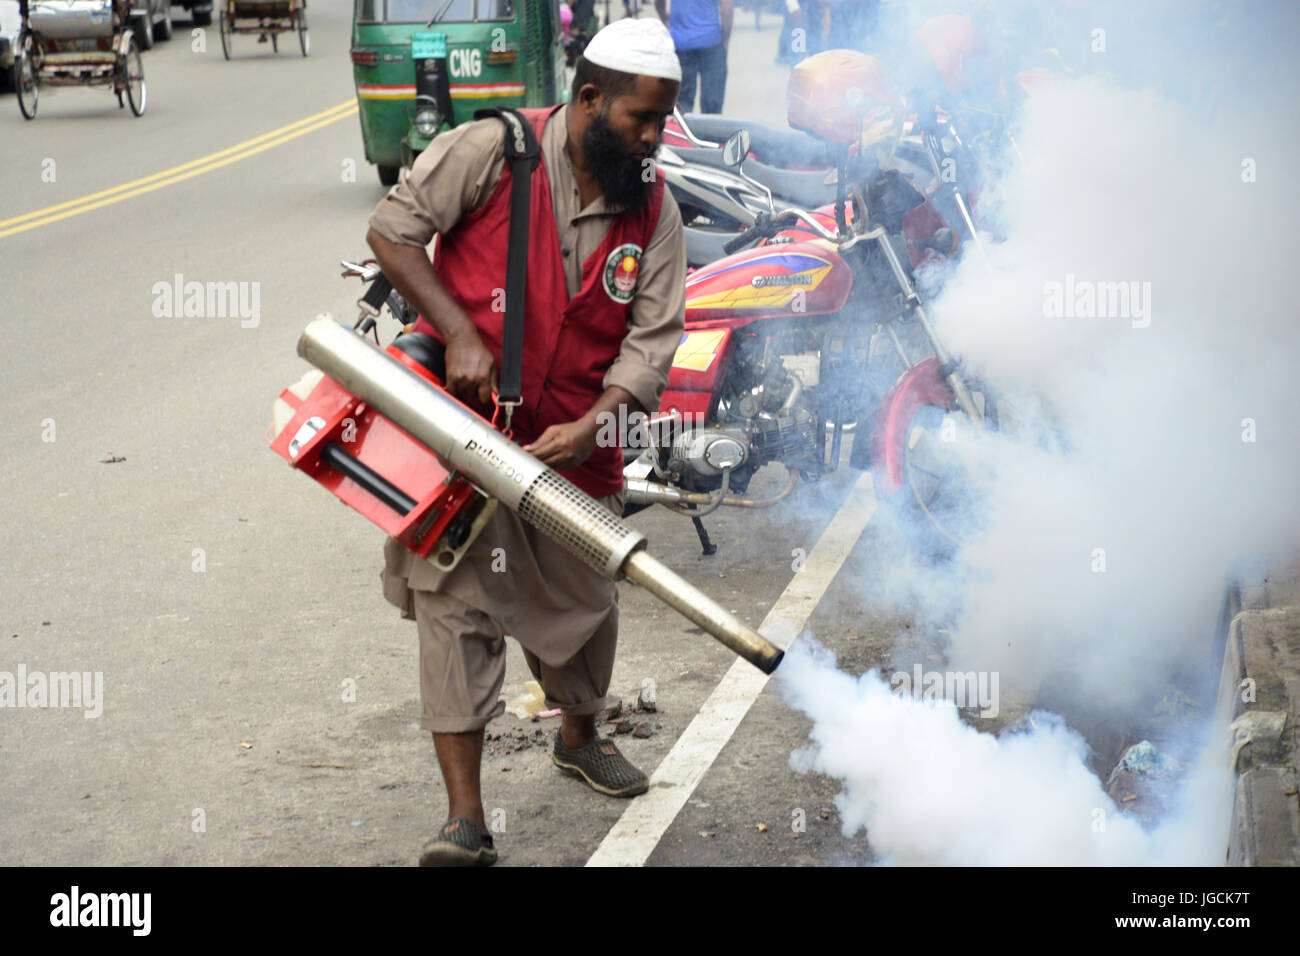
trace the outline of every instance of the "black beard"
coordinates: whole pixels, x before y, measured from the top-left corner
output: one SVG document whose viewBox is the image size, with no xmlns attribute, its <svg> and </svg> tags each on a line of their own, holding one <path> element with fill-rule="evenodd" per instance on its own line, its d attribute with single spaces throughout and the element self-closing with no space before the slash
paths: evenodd
<svg viewBox="0 0 1300 956">
<path fill-rule="evenodd" d="M 607 123 L 607 111 L 603 110 L 588 125 L 582 136 L 581 146 L 587 167 L 608 203 L 634 211 L 640 210 L 647 202 L 653 182 L 653 176 L 647 181 L 644 176 L 644 156 L 626 150 L 620 138 Z"/>
</svg>

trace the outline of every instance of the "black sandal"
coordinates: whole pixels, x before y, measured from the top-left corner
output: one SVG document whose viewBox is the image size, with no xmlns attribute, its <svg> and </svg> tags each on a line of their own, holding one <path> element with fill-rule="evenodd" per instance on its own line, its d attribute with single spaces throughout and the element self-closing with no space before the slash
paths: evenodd
<svg viewBox="0 0 1300 956">
<path fill-rule="evenodd" d="M 421 867 L 489 866 L 495 863 L 498 857 L 491 834 L 484 826 L 465 818 L 449 819 L 438 835 L 424 846 L 419 861 Z"/>
</svg>

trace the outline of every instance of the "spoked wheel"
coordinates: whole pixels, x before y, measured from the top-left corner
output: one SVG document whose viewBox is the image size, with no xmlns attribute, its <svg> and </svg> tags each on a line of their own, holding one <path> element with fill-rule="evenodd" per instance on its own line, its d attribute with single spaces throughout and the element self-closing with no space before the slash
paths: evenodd
<svg viewBox="0 0 1300 956">
<path fill-rule="evenodd" d="M 121 67 L 127 98 L 132 112 L 137 118 L 145 113 L 147 92 L 144 80 L 142 61 L 139 49 L 133 44 L 128 44 L 128 48 L 123 58 Z"/>
<path fill-rule="evenodd" d="M 310 43 L 305 12 L 305 3 L 298 8 L 296 16 L 297 20 L 297 29 L 301 50 L 303 57 L 308 56 L 310 49 Z"/>
<path fill-rule="evenodd" d="M 233 30 L 233 26 L 229 12 L 224 9 L 219 16 L 219 30 L 223 55 L 226 60 L 231 60 L 231 38 Z"/>
<path fill-rule="evenodd" d="M 278 53 L 278 32 L 270 32 L 270 39 L 273 52 Z"/>
<path fill-rule="evenodd" d="M 971 434 L 972 424 L 961 411 L 929 404 L 918 407 L 908 425 L 903 448 L 903 485 L 891 500 L 909 535 L 925 557 L 941 561 L 950 559 L 979 526 L 981 512 L 979 463 L 962 455 L 969 446 L 962 440 Z M 972 396 L 978 408 L 982 408 L 985 429 L 992 432 L 999 431 L 1000 413 L 1006 411 L 1005 404 L 973 388 Z"/>
<path fill-rule="evenodd" d="M 30 36 L 24 38 L 20 51 L 16 72 L 16 93 L 20 110 L 25 119 L 30 120 L 35 118 L 39 93 L 39 78 L 34 60 L 35 46 Z"/>
</svg>

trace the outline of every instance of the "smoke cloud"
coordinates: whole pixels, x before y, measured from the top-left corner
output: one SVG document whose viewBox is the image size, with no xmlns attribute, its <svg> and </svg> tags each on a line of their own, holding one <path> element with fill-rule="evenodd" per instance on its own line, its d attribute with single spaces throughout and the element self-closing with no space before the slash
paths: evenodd
<svg viewBox="0 0 1300 956">
<path fill-rule="evenodd" d="M 947 633 L 949 667 L 994 672 L 1030 696 L 1043 682 L 1070 686 L 1075 710 L 1138 720 L 1174 680 L 1211 682 L 1219 665 L 1209 654 L 1225 572 L 1238 557 L 1275 561 L 1300 545 L 1300 423 L 1294 367 L 1299 339 L 1291 276 L 1300 193 L 1293 170 L 1297 133 L 1286 121 L 1298 71 L 1278 40 L 1295 34 L 1300 15 L 1291 5 L 1158 4 L 1073 6 L 1037 4 L 1034 17 L 999 32 L 993 3 L 980 14 L 997 43 L 1074 51 L 1073 75 L 1037 90 L 1020 105 L 996 183 L 981 199 L 977 215 L 990 232 L 986 259 L 969 250 L 929 309 L 951 351 L 1014 412 L 1019 427 L 983 437 L 960 425 L 952 451 L 976 477 L 969 504 L 980 520 L 948 569 L 901 561 L 889 580 L 864 582 L 864 601 L 903 609 Z M 810 749 L 795 756 L 795 766 L 840 778 L 845 828 L 865 827 L 875 850 L 901 863 L 1222 863 L 1226 761 L 1205 758 L 1206 773 L 1191 777 L 1185 810 L 1148 833 L 1117 813 L 1086 763 L 1088 745 L 1059 718 L 1044 714 L 996 739 L 960 723 L 954 710 L 896 697 L 879 677 L 838 674 L 823 654 L 788 657 L 782 675 L 789 699 L 816 721 Z M 1090 828 L 1097 812 L 1108 821 L 1104 833 Z M 1101 28 L 1104 51 L 1090 53 Z"/>
</svg>

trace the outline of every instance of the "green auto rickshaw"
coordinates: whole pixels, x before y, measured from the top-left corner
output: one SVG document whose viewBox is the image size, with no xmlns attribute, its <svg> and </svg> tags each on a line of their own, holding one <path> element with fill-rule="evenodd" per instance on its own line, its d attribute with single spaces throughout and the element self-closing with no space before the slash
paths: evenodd
<svg viewBox="0 0 1300 956">
<path fill-rule="evenodd" d="M 380 182 L 389 186 L 438 133 L 472 119 L 476 110 L 488 107 L 543 107 L 567 99 L 564 46 L 558 0 L 355 0 L 351 52 L 366 159 L 378 166 Z"/>
</svg>

